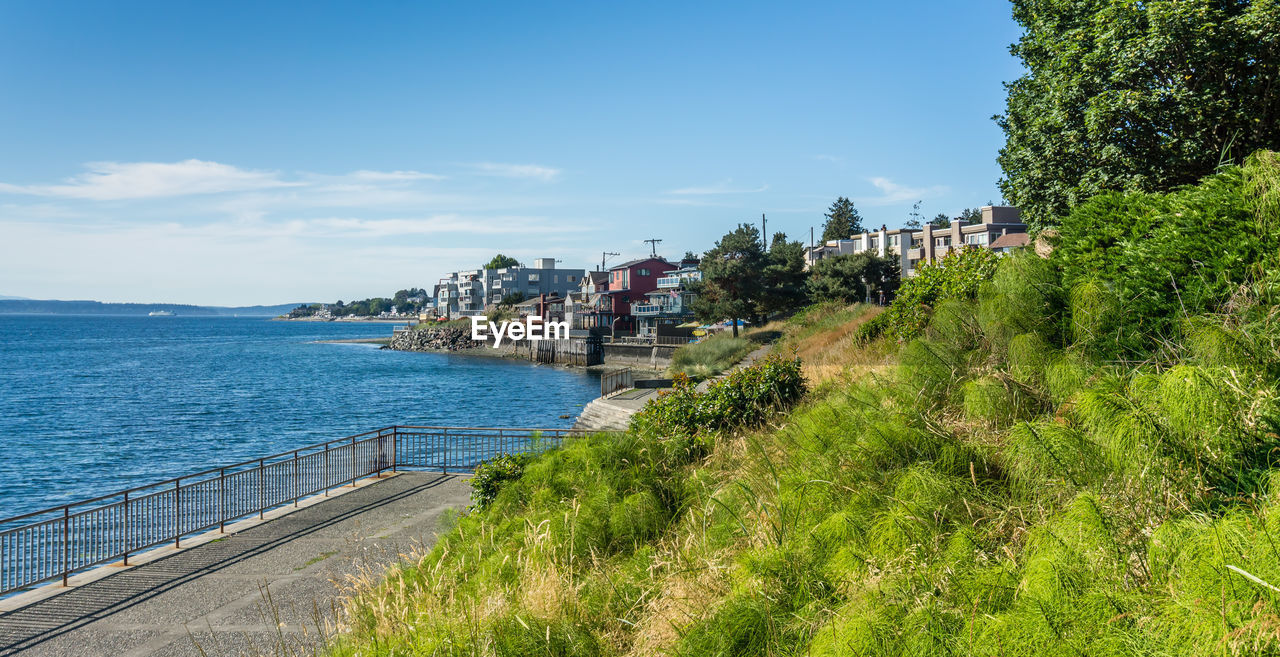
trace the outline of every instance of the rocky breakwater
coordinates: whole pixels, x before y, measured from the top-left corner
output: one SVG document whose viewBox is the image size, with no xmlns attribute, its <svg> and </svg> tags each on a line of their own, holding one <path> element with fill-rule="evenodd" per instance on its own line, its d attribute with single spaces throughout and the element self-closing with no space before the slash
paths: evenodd
<svg viewBox="0 0 1280 657">
<path fill-rule="evenodd" d="M 455 351 L 482 346 L 485 343 L 472 340 L 470 330 L 465 328 L 455 327 L 445 327 L 441 328 L 426 328 L 398 332 L 383 349 L 410 351 Z"/>
</svg>

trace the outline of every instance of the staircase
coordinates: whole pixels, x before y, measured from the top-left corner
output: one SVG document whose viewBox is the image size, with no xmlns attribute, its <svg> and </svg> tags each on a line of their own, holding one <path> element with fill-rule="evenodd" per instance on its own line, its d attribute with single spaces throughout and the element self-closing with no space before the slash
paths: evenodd
<svg viewBox="0 0 1280 657">
<path fill-rule="evenodd" d="M 625 431 L 629 424 L 631 416 L 643 406 L 643 401 L 639 405 L 629 402 L 615 403 L 615 398 L 599 398 L 586 405 L 573 426 L 573 430 L 578 430 L 594 432 L 601 431 Z"/>
</svg>

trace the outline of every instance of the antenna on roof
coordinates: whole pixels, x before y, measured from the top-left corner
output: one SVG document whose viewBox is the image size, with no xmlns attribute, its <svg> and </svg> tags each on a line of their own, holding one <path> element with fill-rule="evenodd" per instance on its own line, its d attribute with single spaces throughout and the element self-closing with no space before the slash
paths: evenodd
<svg viewBox="0 0 1280 657">
<path fill-rule="evenodd" d="M 602 272 L 605 268 L 605 265 L 608 257 L 621 255 L 619 253 L 611 252 L 602 252 L 602 259 L 600 269 Z"/>
<path fill-rule="evenodd" d="M 652 252 L 652 257 L 656 257 L 656 244 L 662 242 L 662 239 L 645 239 L 644 242 L 651 244 Z"/>
</svg>

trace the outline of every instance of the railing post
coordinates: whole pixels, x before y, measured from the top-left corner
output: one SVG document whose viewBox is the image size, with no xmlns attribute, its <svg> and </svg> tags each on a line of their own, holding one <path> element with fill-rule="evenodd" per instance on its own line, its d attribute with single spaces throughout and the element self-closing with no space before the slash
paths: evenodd
<svg viewBox="0 0 1280 657">
<path fill-rule="evenodd" d="M 298 505 L 300 495 L 299 480 L 299 469 L 298 452 L 296 449 L 293 455 L 293 477 L 294 507 L 296 508 Z"/>
<path fill-rule="evenodd" d="M 259 518 L 260 520 L 264 519 L 265 503 L 265 463 L 264 459 L 259 459 Z"/>
<path fill-rule="evenodd" d="M 330 461 L 330 444 L 326 442 L 325 447 L 324 482 L 325 480 L 324 496 L 329 497 L 329 490 L 331 486 Z"/>
<path fill-rule="evenodd" d="M 449 449 L 448 430 L 446 427 L 443 431 L 442 444 L 443 442 L 442 472 L 443 474 L 447 474 Z"/>
<path fill-rule="evenodd" d="M 181 521 L 180 500 L 180 480 L 175 480 L 174 501 L 174 536 L 175 548 L 180 548 Z"/>
<path fill-rule="evenodd" d="M 392 434 L 392 469 L 393 473 L 398 472 L 398 425 L 393 427 Z"/>
<path fill-rule="evenodd" d="M 356 438 L 352 435 L 350 444 L 351 450 L 351 472 L 352 476 L 351 481 L 351 486 L 355 488 L 358 475 L 357 465 L 356 442 Z"/>
<path fill-rule="evenodd" d="M 129 492 L 125 490 L 123 502 L 122 542 L 123 560 L 123 565 L 128 567 L 129 553 L 129 531 L 130 527 L 129 522 Z"/>
<path fill-rule="evenodd" d="M 70 565 L 70 544 L 69 519 L 69 505 L 64 506 L 63 524 L 62 559 L 62 586 L 68 586 L 68 582 Z"/>
<path fill-rule="evenodd" d="M 219 533 L 225 533 L 225 524 L 227 519 L 226 496 L 226 477 L 225 468 L 221 468 L 219 472 Z"/>
</svg>

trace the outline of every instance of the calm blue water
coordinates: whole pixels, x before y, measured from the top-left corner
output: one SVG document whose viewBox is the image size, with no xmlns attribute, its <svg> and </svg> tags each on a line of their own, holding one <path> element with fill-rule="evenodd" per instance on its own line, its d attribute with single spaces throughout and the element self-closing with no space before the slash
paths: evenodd
<svg viewBox="0 0 1280 657">
<path fill-rule="evenodd" d="M 269 321 L 237 318 L 0 316 L 0 518 L 394 424 L 485 426 L 568 427 L 584 404 L 598 395 L 598 379 L 589 373 L 525 362 L 440 354 L 392 352 L 361 344 L 321 344 L 315 340 L 389 336 L 392 325 Z"/>
</svg>

